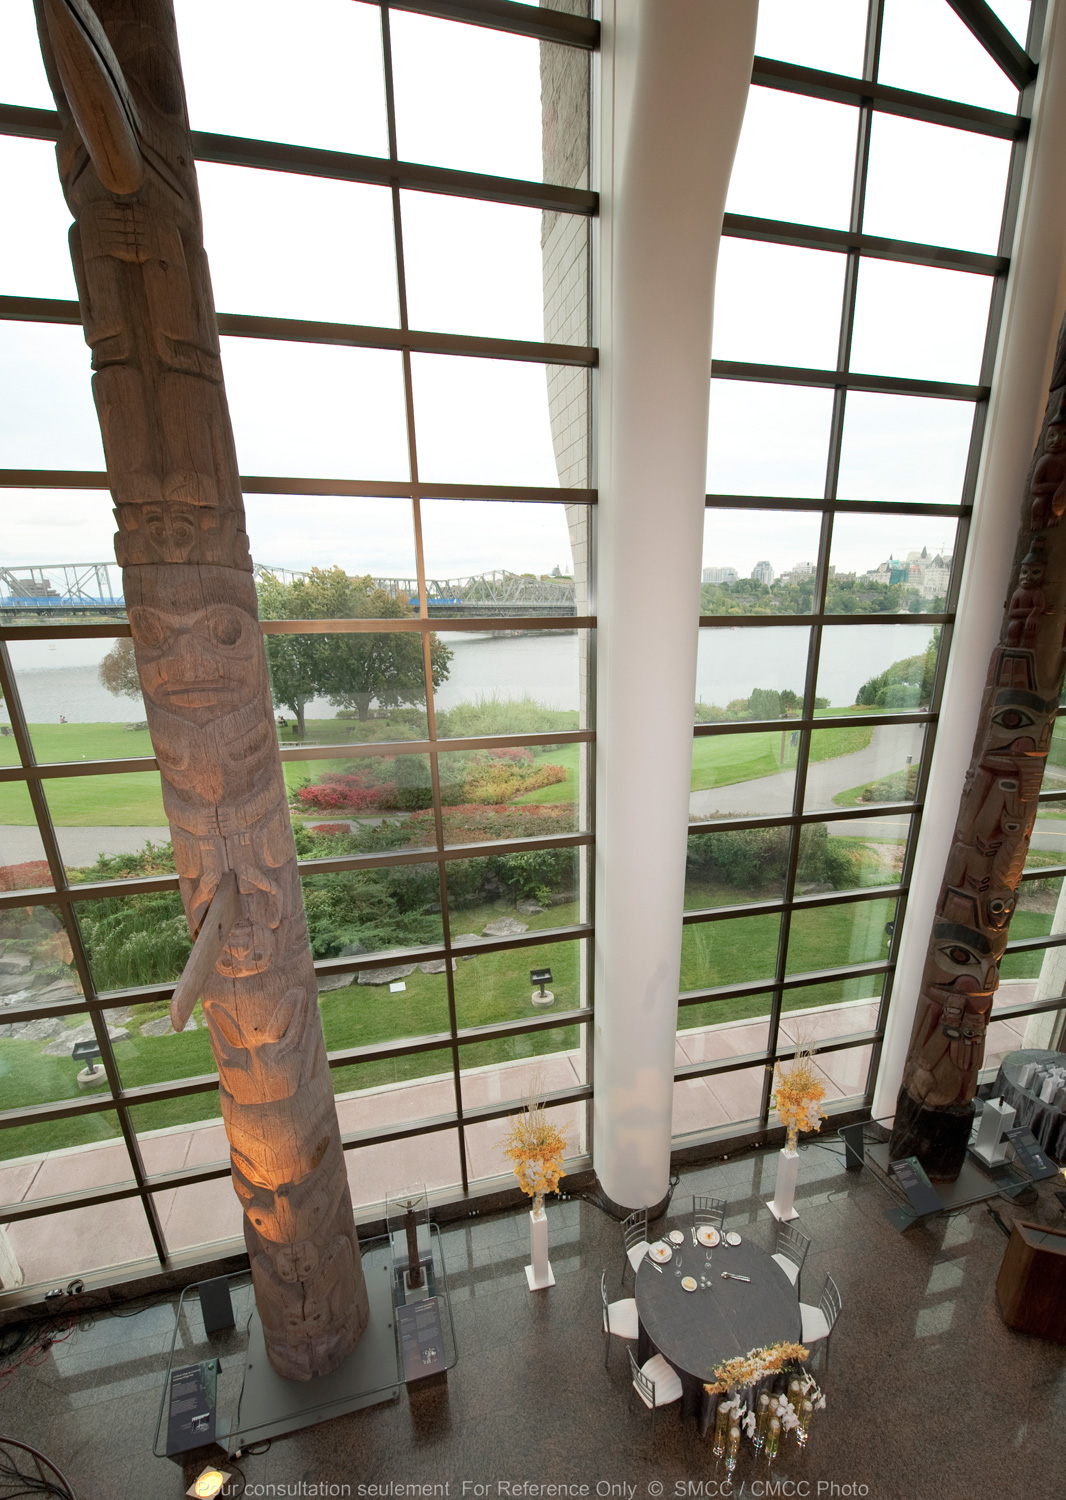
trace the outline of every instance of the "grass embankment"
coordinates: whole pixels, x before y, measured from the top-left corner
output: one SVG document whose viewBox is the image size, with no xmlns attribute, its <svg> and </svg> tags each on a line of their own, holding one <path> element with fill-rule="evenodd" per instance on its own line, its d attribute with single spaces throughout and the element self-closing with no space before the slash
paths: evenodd
<svg viewBox="0 0 1066 1500">
<path fill-rule="evenodd" d="M 799 746 L 791 743 L 794 732 L 771 730 L 734 735 L 700 736 L 694 739 L 692 771 L 690 787 L 692 791 L 705 790 L 767 776 L 795 768 Z M 873 730 L 870 726 L 848 726 L 815 731 L 812 738 L 810 758 L 814 763 L 863 750 L 870 742 Z"/>
</svg>

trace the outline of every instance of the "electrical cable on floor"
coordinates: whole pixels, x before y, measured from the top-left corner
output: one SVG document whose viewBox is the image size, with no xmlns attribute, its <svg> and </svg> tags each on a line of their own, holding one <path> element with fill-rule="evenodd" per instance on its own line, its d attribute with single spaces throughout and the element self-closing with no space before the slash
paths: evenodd
<svg viewBox="0 0 1066 1500">
<path fill-rule="evenodd" d="M 55 1500 L 76 1500 L 73 1489 L 57 1466 L 37 1449 L 12 1438 L 0 1437 L 0 1500 L 18 1500 L 18 1497 L 31 1496 L 55 1497 Z M 36 1474 L 27 1472 L 20 1464 L 19 1459 L 10 1450 L 17 1450 L 18 1455 L 27 1455 L 34 1460 Z M 56 1477 L 52 1480 L 44 1473 L 42 1465 Z M 10 1488 L 19 1484 L 22 1488 Z"/>
</svg>

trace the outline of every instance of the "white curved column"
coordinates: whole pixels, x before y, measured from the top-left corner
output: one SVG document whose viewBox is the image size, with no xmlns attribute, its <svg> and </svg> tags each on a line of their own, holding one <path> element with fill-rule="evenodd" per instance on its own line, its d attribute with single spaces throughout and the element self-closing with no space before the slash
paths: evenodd
<svg viewBox="0 0 1066 1500">
<path fill-rule="evenodd" d="M 725 197 L 751 75 L 757 0 L 608 0 L 603 9 L 599 330 L 601 357 L 597 408 L 600 456 L 597 561 L 597 778 L 595 1102 L 595 1167 L 607 1196 L 628 1208 L 658 1202 L 668 1188 L 674 1060 L 695 687 L 714 278 Z"/>
<path fill-rule="evenodd" d="M 964 777 L 970 761 L 978 714 L 991 653 L 997 642 L 1015 549 L 1022 493 L 1046 404 L 1055 341 L 1066 302 L 1066 195 L 1062 190 L 1062 143 L 1066 138 L 1066 4 L 1051 0 L 1047 17 L 1002 326 L 964 574 L 933 759 L 872 1112 L 876 1119 L 892 1117 L 908 1048 L 935 908 L 957 817 Z"/>
</svg>

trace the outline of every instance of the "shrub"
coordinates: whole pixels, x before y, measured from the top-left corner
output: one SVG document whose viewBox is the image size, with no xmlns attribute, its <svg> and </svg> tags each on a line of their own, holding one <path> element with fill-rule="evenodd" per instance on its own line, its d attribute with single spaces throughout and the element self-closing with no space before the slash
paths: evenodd
<svg viewBox="0 0 1066 1500">
<path fill-rule="evenodd" d="M 8 892 L 46 886 L 50 886 L 52 882 L 50 870 L 46 860 L 36 860 L 0 866 L 0 891 Z"/>
<path fill-rule="evenodd" d="M 916 792 L 918 769 L 917 765 L 913 765 L 869 784 L 858 795 L 857 800 L 861 803 L 890 802 L 900 802 L 913 800 Z"/>
</svg>

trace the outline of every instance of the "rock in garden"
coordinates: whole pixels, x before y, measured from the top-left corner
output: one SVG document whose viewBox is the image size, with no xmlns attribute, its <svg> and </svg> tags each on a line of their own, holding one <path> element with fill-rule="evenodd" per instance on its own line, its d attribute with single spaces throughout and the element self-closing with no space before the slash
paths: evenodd
<svg viewBox="0 0 1066 1500">
<path fill-rule="evenodd" d="M 58 1003 L 81 999 L 79 992 L 68 980 L 56 979 L 41 988 L 33 989 L 32 996 L 33 1003 Z"/>
<path fill-rule="evenodd" d="M 524 898 L 516 903 L 516 910 L 523 915 L 530 916 L 537 915 L 543 913 L 546 908 L 531 898 Z"/>
<path fill-rule="evenodd" d="M 354 982 L 354 977 L 350 972 L 341 974 L 329 974 L 316 976 L 318 993 L 320 994 L 348 987 Z"/>
<path fill-rule="evenodd" d="M 445 973 L 446 961 L 442 959 L 419 963 L 417 966 L 421 972 L 427 975 Z M 452 969 L 455 970 L 457 961 L 453 958 L 452 963 Z"/>
<path fill-rule="evenodd" d="M 68 1030 L 42 1051 L 44 1056 L 70 1056 L 75 1043 L 95 1039 L 95 1031 L 91 1023 L 86 1023 Z M 129 1034 L 125 1028 L 108 1026 L 108 1035 L 112 1041 L 125 1040 Z"/>
<path fill-rule="evenodd" d="M 405 979 L 413 973 L 415 968 L 414 964 L 363 971 L 358 975 L 357 984 L 362 985 L 368 985 L 379 986 Z"/>
<path fill-rule="evenodd" d="M 21 975 L 27 974 L 31 965 L 30 954 L 14 951 L 6 951 L 0 957 L 0 974 Z"/>
<path fill-rule="evenodd" d="M 141 1035 L 160 1036 L 167 1036 L 175 1034 L 168 1014 L 153 1021 L 144 1023 L 140 1029 Z M 198 1029 L 198 1024 L 194 1017 L 190 1017 L 184 1029 L 186 1032 Z"/>
<path fill-rule="evenodd" d="M 482 930 L 482 936 L 488 937 L 518 935 L 529 930 L 527 923 L 520 922 L 513 918 L 504 917 L 485 926 Z"/>
<path fill-rule="evenodd" d="M 64 1019 L 55 1017 L 42 1017 L 25 1023 L 14 1023 L 11 1028 L 11 1034 L 20 1040 L 47 1040 L 67 1031 Z"/>
<path fill-rule="evenodd" d="M 466 944 L 472 944 L 481 942 L 481 935 L 473 932 L 463 932 L 465 933 L 453 934 L 451 940 L 453 947 L 457 947 Z M 474 955 L 468 954 L 462 954 L 458 956 L 464 959 L 468 959 Z"/>
<path fill-rule="evenodd" d="M 125 1025 L 131 1018 L 131 1008 L 128 1006 L 113 1008 L 104 1010 L 104 1017 L 110 1025 L 119 1026 Z"/>
</svg>

